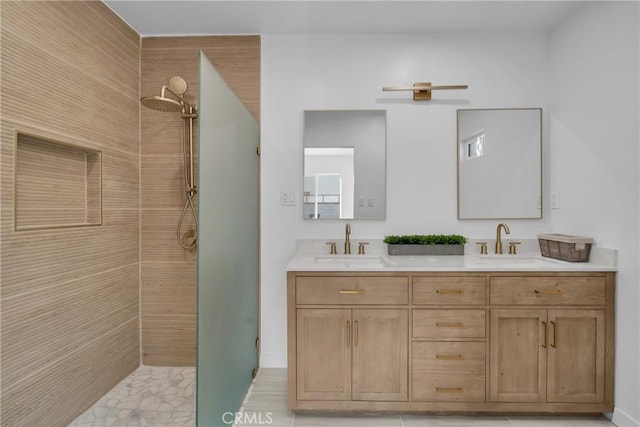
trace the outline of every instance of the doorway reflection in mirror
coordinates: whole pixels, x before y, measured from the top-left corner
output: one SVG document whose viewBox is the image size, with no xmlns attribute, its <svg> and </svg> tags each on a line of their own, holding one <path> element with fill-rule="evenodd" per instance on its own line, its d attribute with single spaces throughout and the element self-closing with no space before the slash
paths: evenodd
<svg viewBox="0 0 640 427">
<path fill-rule="evenodd" d="M 304 149 L 305 174 L 304 181 L 304 217 L 311 219 L 334 219 L 353 218 L 354 212 L 354 147 L 316 147 Z"/>
</svg>

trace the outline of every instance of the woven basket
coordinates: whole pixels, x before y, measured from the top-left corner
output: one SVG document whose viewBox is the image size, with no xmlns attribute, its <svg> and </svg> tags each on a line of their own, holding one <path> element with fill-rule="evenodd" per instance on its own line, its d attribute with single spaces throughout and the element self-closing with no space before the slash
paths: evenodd
<svg viewBox="0 0 640 427">
<path fill-rule="evenodd" d="M 548 257 L 571 262 L 588 262 L 589 260 L 591 246 L 593 242 L 592 238 L 559 234 L 540 234 L 538 238 L 541 253 L 543 257 Z"/>
</svg>

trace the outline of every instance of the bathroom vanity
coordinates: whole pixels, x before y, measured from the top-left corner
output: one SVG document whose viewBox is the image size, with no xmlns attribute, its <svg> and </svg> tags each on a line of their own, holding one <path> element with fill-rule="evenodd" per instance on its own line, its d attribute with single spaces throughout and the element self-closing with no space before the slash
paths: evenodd
<svg viewBox="0 0 640 427">
<path fill-rule="evenodd" d="M 537 257 L 485 258 L 475 255 L 444 257 L 397 257 L 319 256 L 299 254 L 288 265 L 288 399 L 291 410 L 340 411 L 585 413 L 609 412 L 613 410 L 615 267 L 594 263 L 570 263 Z"/>
</svg>

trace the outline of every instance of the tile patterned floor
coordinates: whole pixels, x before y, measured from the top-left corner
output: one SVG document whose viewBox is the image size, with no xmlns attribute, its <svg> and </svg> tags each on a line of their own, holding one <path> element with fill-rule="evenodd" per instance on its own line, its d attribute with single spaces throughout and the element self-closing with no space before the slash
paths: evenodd
<svg viewBox="0 0 640 427">
<path fill-rule="evenodd" d="M 351 416 L 312 414 L 295 414 L 288 410 L 286 400 L 286 369 L 261 369 L 252 388 L 245 401 L 241 410 L 242 414 L 236 427 L 263 425 L 275 427 L 615 427 L 607 420 L 600 417 L 516 416 L 490 416 L 472 415 L 468 416 L 446 415 L 414 415 L 370 414 Z"/>
<path fill-rule="evenodd" d="M 107 427 L 124 426 L 129 427 L 158 426 L 195 426 L 195 367 L 156 367 L 142 366 L 104 396 L 82 415 L 69 425 L 75 427 Z"/>
<path fill-rule="evenodd" d="M 353 416 L 314 414 L 294 414 L 287 408 L 286 369 L 261 369 L 241 409 L 236 427 L 257 426 L 288 427 L 615 427 L 612 423 L 600 417 L 516 416 L 488 416 L 368 414 Z M 195 426 L 194 404 L 195 400 L 195 368 L 146 367 L 142 366 L 119 384 L 86 412 L 72 423 L 72 427 L 148 426 L 152 427 Z M 198 426 L 203 427 L 220 427 L 216 426 Z"/>
</svg>

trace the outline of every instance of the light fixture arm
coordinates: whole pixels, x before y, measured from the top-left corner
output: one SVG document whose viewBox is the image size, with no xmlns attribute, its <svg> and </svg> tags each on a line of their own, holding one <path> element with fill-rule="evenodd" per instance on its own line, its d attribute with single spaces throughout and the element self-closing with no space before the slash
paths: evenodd
<svg viewBox="0 0 640 427">
<path fill-rule="evenodd" d="M 431 90 L 451 90 L 468 89 L 468 85 L 445 85 L 435 86 L 428 82 L 422 83 L 414 83 L 413 86 L 406 86 L 384 87 L 381 89 L 384 91 L 413 91 L 413 101 L 424 100 L 431 100 Z"/>
</svg>

